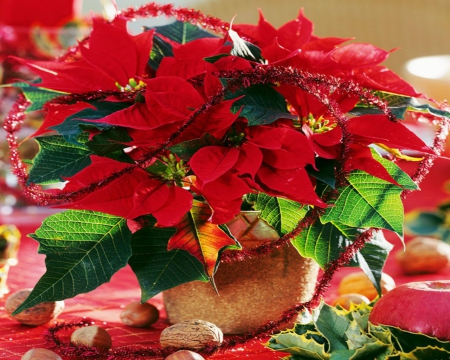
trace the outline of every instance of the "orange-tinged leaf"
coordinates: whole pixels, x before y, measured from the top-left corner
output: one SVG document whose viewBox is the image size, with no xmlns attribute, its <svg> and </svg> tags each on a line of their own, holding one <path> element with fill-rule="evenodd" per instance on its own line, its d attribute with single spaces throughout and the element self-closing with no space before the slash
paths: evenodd
<svg viewBox="0 0 450 360">
<path fill-rule="evenodd" d="M 168 250 L 181 249 L 185 250 L 195 257 L 205 266 L 206 272 L 211 279 L 213 276 L 218 258 L 219 252 L 222 248 L 232 245 L 236 245 L 236 241 L 230 237 L 216 225 L 211 223 L 209 220 L 211 216 L 211 211 L 208 205 L 194 200 L 192 208 L 184 217 L 176 227 L 177 231 L 171 238 L 168 243 Z"/>
</svg>

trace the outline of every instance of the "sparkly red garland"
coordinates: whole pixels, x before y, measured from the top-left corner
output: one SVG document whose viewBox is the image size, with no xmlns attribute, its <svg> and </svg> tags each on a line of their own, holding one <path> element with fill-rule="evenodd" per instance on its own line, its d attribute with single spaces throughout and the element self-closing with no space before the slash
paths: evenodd
<svg viewBox="0 0 450 360">
<path fill-rule="evenodd" d="M 226 89 L 231 91 L 256 84 L 279 82 L 299 87 L 316 97 L 325 104 L 336 118 L 343 132 L 343 149 L 341 163 L 345 161 L 346 151 L 352 141 L 346 129 L 345 116 L 339 112 L 339 108 L 329 99 L 324 103 L 320 89 L 338 88 L 352 94 L 357 94 L 363 101 L 377 106 L 395 122 L 395 117 L 390 113 L 385 102 L 351 82 L 343 82 L 338 79 L 326 77 L 317 74 L 303 73 L 293 69 L 266 66 L 257 68 L 252 71 L 226 71 L 226 77 L 232 79 Z M 313 295 L 309 301 L 297 304 L 286 310 L 278 320 L 270 320 L 255 330 L 246 334 L 229 337 L 220 345 L 209 345 L 197 352 L 207 356 L 253 340 L 257 340 L 270 335 L 281 325 L 294 319 L 300 311 L 317 306 L 337 270 L 348 264 L 356 253 L 361 250 L 376 229 L 370 229 L 363 233 L 341 253 L 338 259 L 331 262 L 318 282 Z M 99 349 L 65 343 L 56 335 L 60 331 L 91 324 L 89 318 L 78 322 L 58 324 L 48 329 L 44 334 L 49 346 L 66 356 L 76 356 L 84 358 L 128 359 L 142 357 L 163 358 L 179 349 L 160 349 L 136 347 L 123 347 L 106 352 Z M 10 155 L 13 174 L 17 176 L 25 194 L 42 206 L 56 201 L 67 200 L 80 195 L 76 193 L 63 193 L 53 194 L 44 192 L 37 185 L 27 185 L 28 176 L 26 169 L 19 156 L 16 134 L 20 129 L 25 116 L 25 111 L 29 104 L 21 95 L 5 120 L 4 125 L 10 150 Z M 151 3 L 137 8 L 129 8 L 119 14 L 129 19 L 160 15 L 173 16 L 182 21 L 186 21 L 223 34 L 229 30 L 229 24 L 216 18 L 207 16 L 195 10 Z M 306 227 L 314 223 L 320 214 L 316 209 L 307 217 L 300 221 L 294 230 L 277 241 L 264 244 L 255 248 L 237 252 L 228 252 L 223 254 L 222 261 L 226 262 L 239 261 L 271 252 L 286 244 Z M 222 100 L 225 89 L 211 98 L 192 115 L 161 147 L 146 155 L 136 166 L 144 166 L 148 160 L 159 153 L 193 123 L 197 117 Z M 110 95 L 103 92 L 96 92 L 88 94 L 75 94 L 57 98 L 52 102 L 67 103 L 104 97 Z M 437 155 L 441 153 L 449 128 L 449 121 L 440 121 L 433 146 Z M 437 156 L 428 156 L 421 162 L 412 178 L 418 184 L 423 180 Z M 340 167 L 336 173 L 338 183 L 345 182 L 345 175 Z M 104 181 L 111 181 L 122 174 L 118 173 Z M 76 48 L 67 53 L 66 57 L 75 54 Z M 409 193 L 403 191 L 402 199 Z"/>
</svg>

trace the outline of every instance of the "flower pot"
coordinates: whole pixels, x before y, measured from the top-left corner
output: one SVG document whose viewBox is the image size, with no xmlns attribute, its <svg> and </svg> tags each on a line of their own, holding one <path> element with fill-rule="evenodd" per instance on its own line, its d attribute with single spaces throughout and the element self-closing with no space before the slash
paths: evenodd
<svg viewBox="0 0 450 360">
<path fill-rule="evenodd" d="M 220 328 L 226 334 L 237 334 L 249 331 L 263 324 L 268 320 L 274 320 L 280 318 L 283 311 L 297 303 L 309 300 L 313 293 L 318 273 L 319 267 L 313 260 L 302 258 L 293 246 L 285 246 L 277 251 L 241 262 L 225 263 L 220 265 L 214 277 L 218 291 L 217 295 L 211 284 L 196 281 L 180 285 L 163 293 L 164 302 L 169 322 L 174 323 L 190 319 L 200 319 L 212 322 Z M 252 247 L 264 241 L 278 239 L 278 234 L 268 224 L 258 218 L 258 212 L 243 212 L 229 224 L 230 230 L 244 247 Z"/>
</svg>

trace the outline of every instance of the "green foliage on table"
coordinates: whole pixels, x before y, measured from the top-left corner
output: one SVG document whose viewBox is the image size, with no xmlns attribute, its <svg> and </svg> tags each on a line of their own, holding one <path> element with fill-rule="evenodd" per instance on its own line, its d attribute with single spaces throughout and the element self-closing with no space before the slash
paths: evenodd
<svg viewBox="0 0 450 360">
<path fill-rule="evenodd" d="M 363 303 L 359 305 L 352 304 L 348 311 L 339 306 L 333 307 L 323 302 L 310 313 L 306 311 L 298 318 L 302 320 L 295 324 L 294 328 L 273 335 L 265 345 L 273 350 L 285 352 L 291 354 L 284 360 L 304 360 L 308 359 L 331 360 L 362 360 L 373 359 L 377 360 L 412 359 L 418 360 L 445 359 L 450 359 L 450 342 L 444 341 L 419 333 L 414 333 L 390 326 L 375 326 L 368 321 L 370 313 L 374 303 L 368 304 Z"/>
</svg>

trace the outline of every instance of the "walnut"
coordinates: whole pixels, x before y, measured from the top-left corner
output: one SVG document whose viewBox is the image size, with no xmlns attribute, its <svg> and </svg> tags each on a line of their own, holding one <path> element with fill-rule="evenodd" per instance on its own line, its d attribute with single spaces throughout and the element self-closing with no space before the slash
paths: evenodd
<svg viewBox="0 0 450 360">
<path fill-rule="evenodd" d="M 204 357 L 197 353 L 187 350 L 180 350 L 168 356 L 165 360 L 204 360 Z"/>
<path fill-rule="evenodd" d="M 137 327 L 145 327 L 149 326 L 157 321 L 159 317 L 159 312 L 157 308 L 151 304 L 147 303 L 143 303 L 136 301 L 128 304 L 123 310 L 120 315 L 120 319 L 125 325 Z"/>
<path fill-rule="evenodd" d="M 12 315 L 12 314 L 25 300 L 33 289 L 22 289 L 10 295 L 5 302 L 5 310 L 8 315 L 22 324 L 33 326 L 38 326 L 46 323 L 56 318 L 64 309 L 64 301 L 57 301 L 45 302 L 38 304 L 19 313 L 20 314 Z"/>
<path fill-rule="evenodd" d="M 207 344 L 221 344 L 223 340 L 223 333 L 217 326 L 209 322 L 201 320 L 186 320 L 175 324 L 163 330 L 160 337 L 160 343 L 162 347 L 171 347 L 182 348 L 199 349 L 203 347 Z"/>
<path fill-rule="evenodd" d="M 450 245 L 438 239 L 426 237 L 417 237 L 407 243 L 405 247 L 405 251 L 399 251 L 396 255 L 396 259 L 402 270 L 406 275 L 410 275 L 432 273 L 436 273 L 448 266 L 450 261 Z"/>
<path fill-rule="evenodd" d="M 43 348 L 35 348 L 26 352 L 21 358 L 21 360 L 62 360 L 62 358 L 57 354 L 50 350 Z"/>
<path fill-rule="evenodd" d="M 100 327 L 96 326 L 87 326 L 76 330 L 72 333 L 70 339 L 73 344 L 77 345 L 81 345 L 100 348 L 105 349 L 110 349 L 112 345 L 112 341 L 111 337 L 108 332 L 104 329 Z"/>
</svg>

